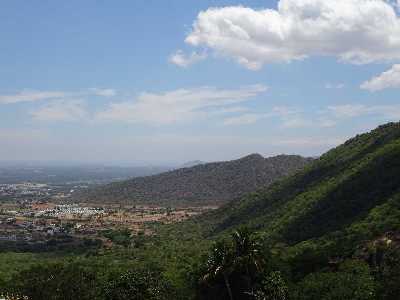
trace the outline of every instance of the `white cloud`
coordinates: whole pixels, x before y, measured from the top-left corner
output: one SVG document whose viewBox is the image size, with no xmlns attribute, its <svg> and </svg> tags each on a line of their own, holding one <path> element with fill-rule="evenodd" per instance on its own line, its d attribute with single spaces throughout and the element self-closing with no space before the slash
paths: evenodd
<svg viewBox="0 0 400 300">
<path fill-rule="evenodd" d="M 333 114 L 334 117 L 339 118 L 350 118 L 359 116 L 364 114 L 367 112 L 367 108 L 365 105 L 359 104 L 344 104 L 346 105 L 329 106 L 328 108 L 329 112 Z"/>
<path fill-rule="evenodd" d="M 328 118 L 329 119 L 323 118 L 318 118 L 315 124 L 318 124 L 320 127 L 325 128 L 333 127 L 337 125 L 337 121 L 333 120 Z"/>
<path fill-rule="evenodd" d="M 283 121 L 283 127 L 288 128 L 296 128 L 305 127 L 313 125 L 313 122 L 310 120 L 308 120 L 300 116 L 294 116 L 296 117 L 288 118 L 284 118 Z"/>
<path fill-rule="evenodd" d="M 400 19 L 393 5 L 383 0 L 339 0 L 335 1 L 319 0 L 279 0 L 277 9 L 266 9 L 258 10 L 246 7 L 236 6 L 217 8 L 210 8 L 199 13 L 191 31 L 185 41 L 189 44 L 196 47 L 204 47 L 212 49 L 218 54 L 233 58 L 239 63 L 250 69 L 257 70 L 267 63 L 286 62 L 304 59 L 311 56 L 333 56 L 342 61 L 358 64 L 400 59 Z"/>
<path fill-rule="evenodd" d="M 117 95 L 115 89 L 107 89 L 91 88 L 86 91 L 64 92 L 66 91 L 43 91 L 27 90 L 23 90 L 14 94 L 0 95 L 0 104 L 13 104 L 23 102 L 33 102 L 47 100 L 62 99 L 66 98 L 88 96 L 93 95 L 105 97 L 109 97 Z"/>
<path fill-rule="evenodd" d="M 315 113 L 314 110 L 305 111 L 297 108 L 281 106 L 272 108 L 269 112 L 264 113 L 247 111 L 247 112 L 239 115 L 227 117 L 223 121 L 223 125 L 240 125 L 253 124 L 261 120 L 270 118 L 278 121 L 277 125 L 285 129 L 297 129 L 306 127 L 319 128 L 328 128 L 333 127 L 340 123 L 344 123 L 345 119 L 350 119 L 358 117 L 366 117 L 371 116 L 380 120 L 380 122 L 397 121 L 400 119 L 400 105 L 375 105 L 353 104 L 345 104 L 343 105 L 335 105 L 329 106 Z"/>
<path fill-rule="evenodd" d="M 218 115 L 234 113 L 244 112 L 249 111 L 249 108 L 242 106 L 230 106 L 232 107 L 222 108 L 217 110 L 213 112 L 214 115 Z"/>
<path fill-rule="evenodd" d="M 118 93 L 113 89 L 104 89 L 96 88 L 92 88 L 88 90 L 95 95 L 105 97 L 111 97 L 116 95 Z"/>
<path fill-rule="evenodd" d="M 281 120 L 282 124 L 282 127 L 287 128 L 296 128 L 305 127 L 313 125 L 313 123 L 310 119 L 306 119 L 303 114 L 303 110 L 298 109 L 289 107 L 281 106 L 279 107 L 274 107 L 272 111 L 272 115 L 277 117 Z"/>
<path fill-rule="evenodd" d="M 224 125 L 240 125 L 253 124 L 261 120 L 273 117 L 278 118 L 281 123 L 281 126 L 285 128 L 298 128 L 313 125 L 313 122 L 304 118 L 302 110 L 295 109 L 290 107 L 281 106 L 273 107 L 271 111 L 267 113 L 256 113 L 250 112 L 236 116 L 226 118 L 222 121 Z"/>
<path fill-rule="evenodd" d="M 396 120 L 400 119 L 400 105 L 371 105 L 369 106 L 361 104 L 349 104 L 345 105 L 329 106 L 328 110 L 334 117 L 339 118 L 351 118 L 370 115 L 373 115 L 381 117 L 387 120 Z"/>
<path fill-rule="evenodd" d="M 66 92 L 54 91 L 40 91 L 24 90 L 15 94 L 7 95 L 0 95 L 0 104 L 10 104 L 22 102 L 31 102 L 49 99 L 54 99 L 61 98 L 66 96 Z"/>
<path fill-rule="evenodd" d="M 270 116 L 269 114 L 268 114 L 246 113 L 248 114 L 244 114 L 237 116 L 226 118 L 223 122 L 224 125 L 244 125 L 253 124 L 262 119 L 266 118 Z"/>
<path fill-rule="evenodd" d="M 246 101 L 266 91 L 267 87 L 260 85 L 254 85 L 236 89 L 219 89 L 211 87 L 207 87 L 188 89 L 181 89 L 160 93 L 143 93 L 139 95 L 135 101 L 131 101 L 116 103 L 111 103 L 107 110 L 97 113 L 96 120 L 102 120 L 121 121 L 133 123 L 143 123 L 152 125 L 169 124 L 187 120 L 191 120 L 200 117 L 214 114 L 220 110 L 232 108 L 236 107 L 235 104 Z"/>
<path fill-rule="evenodd" d="M 373 92 L 389 88 L 400 88 L 400 64 L 395 64 L 397 65 L 393 65 L 391 69 L 382 73 L 382 74 L 373 78 L 368 81 L 364 82 L 360 87 L 363 89 L 365 89 Z"/>
<path fill-rule="evenodd" d="M 41 121 L 49 121 L 53 122 L 58 121 L 63 121 L 70 122 L 81 121 L 87 118 L 87 114 L 85 106 L 85 102 L 81 100 L 59 100 L 51 102 L 34 111 L 31 112 L 31 116 L 36 120 Z"/>
<path fill-rule="evenodd" d="M 189 55 L 185 54 L 182 50 L 178 50 L 178 51 L 171 55 L 169 59 L 170 62 L 184 68 L 203 60 L 206 59 L 207 55 L 206 53 L 202 53 L 200 54 L 194 51 Z"/>
</svg>

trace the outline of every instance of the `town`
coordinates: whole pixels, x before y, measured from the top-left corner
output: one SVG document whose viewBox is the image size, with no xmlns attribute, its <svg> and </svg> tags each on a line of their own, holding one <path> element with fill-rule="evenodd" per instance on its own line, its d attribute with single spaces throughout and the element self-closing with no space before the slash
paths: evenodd
<svg viewBox="0 0 400 300">
<path fill-rule="evenodd" d="M 111 247 L 115 242 L 109 233 L 125 231 L 129 236 L 153 234 L 153 226 L 160 224 L 166 224 L 181 221 L 209 210 L 215 209 L 215 207 L 195 207 L 175 208 L 139 205 L 119 205 L 105 204 L 95 206 L 83 203 L 68 203 L 68 200 L 60 201 L 60 197 L 54 196 L 48 200 L 37 200 L 29 198 L 8 202 L 1 202 L 0 207 L 0 250 L 6 249 L 10 250 L 49 251 L 71 249 L 77 249 L 81 247 L 100 246 Z M 44 186 L 33 185 L 35 187 L 29 190 L 29 196 L 33 196 L 31 191 L 37 190 L 36 196 L 43 192 Z"/>
<path fill-rule="evenodd" d="M 36 183 L 28 182 L 21 182 L 19 183 L 12 183 L 0 184 L 0 200 L 7 201 L 13 200 L 18 201 L 18 200 L 23 201 L 35 200 L 36 201 L 43 200 L 47 200 L 51 198 L 58 199 L 68 198 L 76 191 L 88 188 L 90 186 L 83 184 L 72 184 L 68 183 L 58 184 Z"/>
</svg>

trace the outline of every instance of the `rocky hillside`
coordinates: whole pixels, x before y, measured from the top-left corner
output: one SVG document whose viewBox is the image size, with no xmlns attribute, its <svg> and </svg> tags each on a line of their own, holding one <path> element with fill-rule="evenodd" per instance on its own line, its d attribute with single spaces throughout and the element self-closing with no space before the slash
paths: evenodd
<svg viewBox="0 0 400 300">
<path fill-rule="evenodd" d="M 312 159 L 291 155 L 281 155 L 269 158 L 265 158 L 258 154 L 253 154 L 237 160 L 202 164 L 188 168 L 184 168 L 152 176 L 135 178 L 130 180 L 110 184 L 91 190 L 78 196 L 80 201 L 97 202 L 127 203 L 138 204 L 143 203 L 168 205 L 183 204 L 187 205 L 200 204 L 220 204 L 242 196 L 247 193 L 268 186 L 276 180 L 301 169 L 313 160 Z"/>
</svg>

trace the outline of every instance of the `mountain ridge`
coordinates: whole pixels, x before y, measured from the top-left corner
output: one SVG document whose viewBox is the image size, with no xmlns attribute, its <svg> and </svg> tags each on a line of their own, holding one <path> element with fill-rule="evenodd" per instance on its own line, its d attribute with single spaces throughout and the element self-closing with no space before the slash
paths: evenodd
<svg viewBox="0 0 400 300">
<path fill-rule="evenodd" d="M 296 155 L 279 155 L 269 158 L 265 158 L 259 154 L 251 154 L 236 160 L 201 164 L 186 168 L 182 168 L 147 177 L 140 177 L 99 187 L 78 195 L 79 201 L 96 202 L 109 202 L 139 204 L 143 203 L 168 205 L 183 204 L 187 205 L 220 204 L 239 197 L 256 189 L 267 186 L 276 180 L 301 169 L 313 160 Z"/>
</svg>

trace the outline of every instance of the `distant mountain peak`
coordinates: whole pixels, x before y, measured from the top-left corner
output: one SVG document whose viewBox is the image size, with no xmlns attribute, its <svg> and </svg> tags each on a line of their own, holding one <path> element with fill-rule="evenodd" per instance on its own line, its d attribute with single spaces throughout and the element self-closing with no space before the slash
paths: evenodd
<svg viewBox="0 0 400 300">
<path fill-rule="evenodd" d="M 198 160 L 192 160 L 194 161 L 189 161 L 180 166 L 180 168 L 188 168 L 193 167 L 199 165 L 205 164 L 206 162 Z"/>
<path fill-rule="evenodd" d="M 251 153 L 253 154 L 250 154 L 244 157 L 240 158 L 240 160 L 255 160 L 255 161 L 259 160 L 263 160 L 265 159 L 261 154 L 255 153 Z"/>
</svg>

